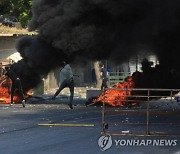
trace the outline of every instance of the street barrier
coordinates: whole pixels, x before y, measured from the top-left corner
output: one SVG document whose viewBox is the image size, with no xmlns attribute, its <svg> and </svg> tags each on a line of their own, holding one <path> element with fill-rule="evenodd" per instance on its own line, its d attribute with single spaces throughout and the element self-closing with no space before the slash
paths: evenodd
<svg viewBox="0 0 180 154">
<path fill-rule="evenodd" d="M 124 100 L 119 100 L 115 99 L 114 101 L 120 101 L 123 106 L 117 106 L 113 107 L 107 106 L 105 101 L 102 101 L 103 105 L 102 106 L 102 129 L 101 134 L 106 135 L 126 135 L 149 136 L 176 136 L 180 136 L 180 104 L 176 96 L 180 89 L 137 89 L 133 88 L 127 89 L 128 88 L 123 89 L 119 89 L 109 88 L 108 90 L 114 90 L 127 91 L 126 95 Z M 132 104 L 136 104 L 133 107 Z"/>
</svg>

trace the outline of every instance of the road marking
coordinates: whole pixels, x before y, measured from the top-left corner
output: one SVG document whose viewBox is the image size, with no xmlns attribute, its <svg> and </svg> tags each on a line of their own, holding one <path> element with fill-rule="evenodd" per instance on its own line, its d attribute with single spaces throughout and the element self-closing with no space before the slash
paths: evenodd
<svg viewBox="0 0 180 154">
<path fill-rule="evenodd" d="M 60 123 L 62 124 L 38 124 L 38 126 L 58 126 L 71 127 L 94 127 L 94 124 L 66 124 Z"/>
</svg>

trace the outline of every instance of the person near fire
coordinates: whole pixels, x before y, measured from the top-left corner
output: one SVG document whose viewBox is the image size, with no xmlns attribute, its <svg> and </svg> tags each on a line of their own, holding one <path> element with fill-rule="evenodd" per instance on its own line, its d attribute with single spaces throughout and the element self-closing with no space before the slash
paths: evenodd
<svg viewBox="0 0 180 154">
<path fill-rule="evenodd" d="M 100 73 L 101 71 L 100 76 L 102 80 L 101 89 L 102 90 L 106 90 L 104 89 L 108 88 L 108 73 L 106 68 L 105 68 L 103 63 L 101 63 L 100 66 Z"/>
<path fill-rule="evenodd" d="M 70 109 L 73 109 L 72 102 L 73 102 L 74 92 L 74 83 L 72 70 L 69 64 L 65 61 L 64 60 L 61 64 L 62 69 L 60 70 L 61 74 L 61 76 L 63 79 L 60 85 L 58 90 L 56 92 L 52 98 L 54 100 L 59 93 L 65 88 L 68 87 L 70 91 L 70 101 L 68 105 L 69 105 Z"/>
<path fill-rule="evenodd" d="M 1 62 L 0 65 L 0 85 L 3 81 L 3 66 Z"/>
<path fill-rule="evenodd" d="M 13 99 L 15 90 L 18 89 L 19 95 L 21 98 L 23 107 L 25 107 L 25 103 L 26 101 L 24 96 L 22 87 L 21 82 L 21 81 L 16 73 L 11 69 L 10 70 L 10 66 L 6 66 L 5 69 L 6 73 L 5 71 L 5 75 L 11 79 L 12 83 L 11 82 L 11 87 L 10 92 L 11 96 L 10 107 L 13 103 Z"/>
<path fill-rule="evenodd" d="M 0 65 L 0 79 L 3 75 L 3 66 L 1 62 Z"/>
</svg>

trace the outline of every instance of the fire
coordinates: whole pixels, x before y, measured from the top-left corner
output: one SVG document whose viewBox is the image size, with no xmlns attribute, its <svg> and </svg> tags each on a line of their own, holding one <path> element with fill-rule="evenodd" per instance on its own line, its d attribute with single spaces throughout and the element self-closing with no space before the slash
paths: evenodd
<svg viewBox="0 0 180 154">
<path fill-rule="evenodd" d="M 7 87 L 0 87 L 0 103 L 10 103 L 10 95 L 9 88 Z M 20 102 L 21 99 L 17 96 L 14 96 L 13 100 L 15 101 L 13 102 Z"/>
<path fill-rule="evenodd" d="M 127 95 L 131 95 L 131 91 L 129 90 L 118 90 L 119 87 L 119 89 L 132 88 L 134 84 L 133 79 L 132 77 L 128 77 L 125 82 L 121 83 L 118 83 L 111 88 L 115 88 L 113 89 L 109 89 L 105 91 L 101 94 L 100 95 L 100 96 L 92 101 L 95 103 L 100 102 L 104 102 L 104 103 L 109 105 L 112 106 L 124 106 L 126 102 L 124 101 L 127 100 Z"/>
<path fill-rule="evenodd" d="M 5 87 L 0 87 L 0 102 L 3 103 L 1 102 L 6 103 L 10 102 L 10 97 L 8 89 Z"/>
<path fill-rule="evenodd" d="M 10 101 L 10 88 L 9 88 L 11 84 L 11 81 L 6 78 L 7 79 L 0 78 L 1 79 L 0 90 L 0 103 L 9 103 Z"/>
<path fill-rule="evenodd" d="M 10 103 L 10 92 L 11 80 L 9 78 L 5 78 L 2 82 L 1 80 L 0 87 L 0 103 L 4 103 L 2 104 L 7 103 L 5 104 Z M 16 94 L 16 90 L 15 90 L 13 99 L 14 103 L 16 103 L 21 102 L 21 98 L 17 95 Z M 26 98 L 29 96 L 26 94 L 25 97 Z"/>
</svg>

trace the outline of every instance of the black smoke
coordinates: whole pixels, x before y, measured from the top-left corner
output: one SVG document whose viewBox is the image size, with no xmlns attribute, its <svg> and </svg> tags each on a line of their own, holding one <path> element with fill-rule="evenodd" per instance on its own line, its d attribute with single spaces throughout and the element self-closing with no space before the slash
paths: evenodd
<svg viewBox="0 0 180 154">
<path fill-rule="evenodd" d="M 46 77 L 49 72 L 53 69 L 57 68 L 58 64 L 63 60 L 67 60 L 66 55 L 61 51 L 54 48 L 48 44 L 43 40 L 37 36 L 38 37 L 32 37 L 26 36 L 21 38 L 17 41 L 16 48 L 19 52 L 23 58 L 23 59 L 12 65 L 11 68 L 12 69 L 17 73 L 20 78 L 21 79 L 24 91 L 26 91 L 36 86 L 41 82 L 43 77 Z M 52 57 L 56 57 L 55 59 Z"/>
<path fill-rule="evenodd" d="M 179 67 L 180 63 L 178 62 L 180 34 L 180 0 L 51 0 L 34 0 L 32 8 L 32 19 L 29 25 L 29 30 L 35 30 L 39 33 L 37 37 L 27 38 L 20 39 L 17 43 L 17 50 L 20 52 L 24 59 L 14 66 L 23 79 L 23 80 L 37 79 L 33 86 L 37 83 L 42 76 L 46 75 L 52 69 L 57 67 L 63 59 L 67 59 L 76 63 L 80 61 L 79 59 L 84 60 L 99 60 L 108 59 L 113 62 L 121 64 L 135 55 L 141 50 L 154 52 L 157 56 L 160 62 L 161 68 L 157 75 L 160 74 L 162 69 L 165 69 L 167 73 L 174 71 L 177 75 L 179 72 Z M 24 82 L 25 86 L 28 83 Z"/>
<path fill-rule="evenodd" d="M 134 72 L 132 76 L 134 80 L 135 84 L 134 87 L 137 88 L 166 88 L 164 89 L 174 88 L 179 89 L 180 85 L 179 80 L 180 74 L 179 70 L 172 69 L 168 69 L 162 65 L 157 65 L 154 67 L 152 67 L 152 62 L 151 62 L 146 59 L 145 58 L 142 62 L 142 71 L 144 72 Z"/>
</svg>

